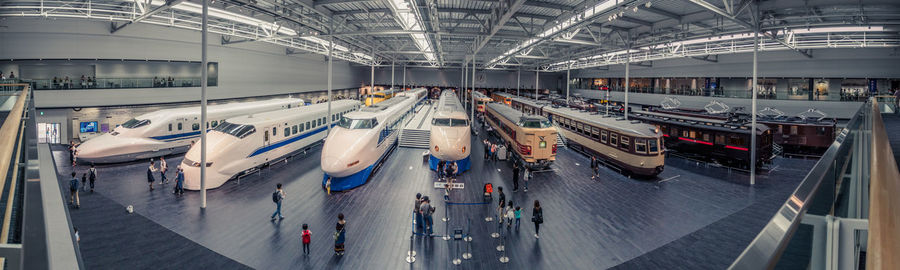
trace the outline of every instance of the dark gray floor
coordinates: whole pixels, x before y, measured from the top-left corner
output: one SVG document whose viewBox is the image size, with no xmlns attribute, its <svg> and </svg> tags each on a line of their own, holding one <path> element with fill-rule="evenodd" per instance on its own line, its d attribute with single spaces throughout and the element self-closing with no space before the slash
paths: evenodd
<svg viewBox="0 0 900 270">
<path fill-rule="evenodd" d="M 500 264 L 497 240 L 490 237 L 497 224 L 485 222 L 483 218 L 494 213 L 492 205 L 454 205 L 447 208 L 441 201 L 442 191 L 431 188 L 433 175 L 421 159 L 422 149 L 397 149 L 367 185 L 347 192 L 327 196 L 322 189 L 318 150 L 308 153 L 308 158 L 298 158 L 239 181 L 232 181 L 208 193 L 208 207 L 204 213 L 199 210 L 199 192 L 190 192 L 176 199 L 167 187 L 151 192 L 147 191 L 144 162 L 102 167 L 97 193 L 121 205 L 134 205 L 137 214 L 171 231 L 240 263 L 257 269 L 317 268 L 376 269 L 449 269 L 458 253 L 454 242 L 446 242 L 438 238 L 415 237 L 416 262 L 409 266 L 404 259 L 410 244 L 411 210 L 415 193 L 420 192 L 433 198 L 437 211 L 435 223 L 436 233 L 443 233 L 448 227 L 467 227 L 467 221 L 471 221 L 473 259 L 462 261 L 462 269 L 597 269 L 618 266 L 625 268 L 644 268 L 652 265 L 718 269 L 726 267 L 775 212 L 770 206 L 783 203 L 815 161 L 777 160 L 772 172 L 760 174 L 756 187 L 749 187 L 746 174 L 716 168 L 707 168 L 677 159 L 669 159 L 666 170 L 655 180 L 633 180 L 607 169 L 601 170 L 603 180 L 591 181 L 587 167 L 590 159 L 566 149 L 561 149 L 552 172 L 537 173 L 528 192 L 511 193 L 510 167 L 507 162 L 482 163 L 480 141 L 474 141 L 472 170 L 459 179 L 467 187 L 452 194 L 452 201 L 480 203 L 482 183 L 490 182 L 507 188 L 507 198 L 525 206 L 520 233 L 510 232 L 506 247 L 509 264 Z M 331 236 L 338 212 L 347 215 L 347 254 L 342 257 L 333 257 Z M 284 208 L 286 220 L 269 222 L 269 216 L 274 209 L 270 194 L 278 182 L 284 183 L 287 196 Z M 536 198 L 543 202 L 545 219 L 539 239 L 534 239 L 534 226 L 530 223 L 531 205 Z M 313 235 L 312 254 L 308 258 L 300 255 L 299 231 L 302 223 L 310 224 Z M 78 212 L 104 212 L 73 219 L 76 225 L 110 222 L 105 211 L 86 206 Z M 88 250 L 83 244 L 86 264 L 114 268 L 121 265 L 91 264 L 97 250 Z M 145 248 L 164 251 L 177 242 L 159 241 Z M 82 239 L 98 238 L 108 232 L 83 230 Z M 137 256 L 124 248 L 120 253 L 103 254 L 124 257 Z M 121 244 L 115 239 L 108 239 L 104 244 L 111 247 Z M 179 156 L 168 159 L 171 168 L 181 160 Z M 163 258 L 153 256 L 158 264 L 171 263 Z M 137 228 L 114 228 L 136 234 Z M 451 218 L 449 225 L 441 221 L 448 213 Z M 60 163 L 60 172 L 71 170 Z"/>
<path fill-rule="evenodd" d="M 890 143 L 893 153 L 895 161 L 898 165 L 898 168 L 900 168 L 900 114 L 882 114 L 882 118 L 884 123 L 886 133 L 888 134 L 888 139 Z"/>
</svg>

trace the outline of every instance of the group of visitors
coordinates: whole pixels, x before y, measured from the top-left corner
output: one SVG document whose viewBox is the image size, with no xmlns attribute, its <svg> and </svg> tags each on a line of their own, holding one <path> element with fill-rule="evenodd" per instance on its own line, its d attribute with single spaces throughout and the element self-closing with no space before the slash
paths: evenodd
<svg viewBox="0 0 900 270">
<path fill-rule="evenodd" d="M 69 204 L 75 206 L 75 208 L 80 208 L 79 187 L 81 191 L 87 192 L 89 186 L 89 190 L 92 194 L 94 192 L 95 182 L 97 178 L 98 174 L 96 167 L 92 164 L 87 172 L 83 173 L 82 174 L 80 186 L 77 177 L 77 173 L 73 171 L 71 174 L 72 177 L 69 182 L 70 196 L 70 200 Z"/>
<path fill-rule="evenodd" d="M 62 78 L 54 77 L 51 82 L 52 89 L 88 89 L 97 87 L 97 81 L 95 77 L 81 75 L 80 82 L 75 79 L 70 80 L 68 76 Z"/>
<path fill-rule="evenodd" d="M 483 142 L 484 148 L 484 157 L 485 161 L 495 161 L 499 160 L 499 152 L 501 151 L 501 147 L 502 147 L 499 143 L 490 141 L 491 140 L 485 139 L 481 142 Z"/>
<path fill-rule="evenodd" d="M 77 159 L 77 148 L 78 144 L 73 140 L 69 143 L 68 150 L 71 164 L 72 164 L 73 169 L 76 165 Z"/>
<path fill-rule="evenodd" d="M 164 77 L 160 78 L 158 77 L 154 77 L 153 82 L 153 87 L 175 87 L 175 80 L 173 77 L 169 76 L 170 77 Z"/>
<path fill-rule="evenodd" d="M 10 71 L 9 76 L 4 75 L 2 71 L 0 71 L 0 79 L 15 79 L 16 77 L 13 71 Z"/>
<path fill-rule="evenodd" d="M 438 181 L 443 181 L 445 180 L 449 182 L 455 180 L 455 176 L 459 173 L 458 169 L 458 165 L 456 161 L 446 161 L 440 160 L 437 165 L 436 170 L 438 174 Z"/>
<path fill-rule="evenodd" d="M 433 216 L 435 209 L 431 204 L 430 198 L 428 196 L 424 196 L 420 193 L 416 193 L 415 206 L 413 210 L 415 217 L 415 221 L 416 233 L 421 233 L 427 236 L 433 236 Z"/>
<path fill-rule="evenodd" d="M 345 250 L 346 232 L 346 221 L 343 213 L 339 213 L 337 216 L 338 220 L 333 234 L 334 244 L 334 254 L 339 256 L 344 255 Z M 275 211 L 271 216 L 271 221 L 275 221 L 277 216 L 279 220 L 286 218 L 282 214 L 282 205 L 286 197 L 286 193 L 283 188 L 282 184 L 278 183 L 275 190 L 272 195 L 273 202 L 277 205 Z M 304 223 L 301 227 L 302 228 L 300 237 L 302 245 L 302 253 L 308 256 L 310 253 L 311 235 L 311 231 L 308 224 Z"/>
<path fill-rule="evenodd" d="M 154 172 L 159 172 L 160 178 L 159 185 L 167 184 L 169 180 L 167 176 L 168 166 L 164 157 L 159 157 L 160 164 L 157 169 L 155 161 L 151 159 L 147 172 L 147 178 L 149 186 L 149 190 L 151 191 L 155 190 L 153 185 L 156 180 L 154 176 Z M 180 163 L 176 168 L 176 184 L 173 188 L 173 194 L 180 195 L 184 193 L 183 185 L 184 179 L 184 173 Z"/>
<path fill-rule="evenodd" d="M 519 231 L 520 224 L 523 208 L 520 206 L 516 206 L 512 200 L 507 200 L 505 195 L 502 187 L 497 187 L 498 195 L 497 214 L 498 224 L 498 228 L 502 228 L 505 222 L 508 231 L 513 227 L 513 221 L 515 226 L 515 230 Z M 540 226 L 543 222 L 543 212 L 539 200 L 534 200 L 531 220 L 535 227 L 535 238 L 539 238 L 539 230 Z"/>
</svg>

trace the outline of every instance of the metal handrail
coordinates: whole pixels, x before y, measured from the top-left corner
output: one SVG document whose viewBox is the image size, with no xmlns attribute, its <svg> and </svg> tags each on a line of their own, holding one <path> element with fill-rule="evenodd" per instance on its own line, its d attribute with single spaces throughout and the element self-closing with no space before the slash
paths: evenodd
<svg viewBox="0 0 900 270">
<path fill-rule="evenodd" d="M 770 269 L 774 268 L 794 233 L 801 223 L 802 218 L 809 208 L 820 187 L 823 183 L 834 171 L 832 167 L 836 164 L 837 159 L 846 155 L 854 145 L 851 131 L 859 128 L 866 119 L 864 114 L 871 110 L 872 103 L 868 102 L 858 110 L 848 124 L 839 134 L 831 145 L 808 174 L 774 216 L 750 244 L 732 264 L 728 269 Z"/>
<path fill-rule="evenodd" d="M 866 262 L 866 269 L 892 269 L 900 265 L 900 241 L 900 196 L 900 174 L 884 127 L 877 100 L 873 104 L 872 115 L 872 145 L 870 175 L 869 229 Z"/>
<path fill-rule="evenodd" d="M 25 104 L 31 88 L 27 84 L 0 84 L 0 87 L 23 87 L 15 103 L 6 118 L 0 129 L 0 192 L 4 189 L 8 181 L 14 186 L 16 179 L 10 178 L 11 174 L 14 178 L 19 174 L 18 165 L 18 155 L 13 157 L 14 152 L 20 155 L 22 151 L 15 151 L 20 148 L 17 143 L 22 138 L 19 135 L 23 128 L 22 122 L 22 118 L 25 112 Z M 6 244 L 8 240 L 8 233 L 11 202 L 7 204 L 7 212 L 4 214 L 5 218 L 2 222 L 2 233 L 0 233 L 0 244 Z M 9 170 L 10 166 L 16 166 L 11 170 Z M 14 191 L 11 188 L 10 195 Z M 8 197 L 11 200 L 13 196 Z"/>
</svg>

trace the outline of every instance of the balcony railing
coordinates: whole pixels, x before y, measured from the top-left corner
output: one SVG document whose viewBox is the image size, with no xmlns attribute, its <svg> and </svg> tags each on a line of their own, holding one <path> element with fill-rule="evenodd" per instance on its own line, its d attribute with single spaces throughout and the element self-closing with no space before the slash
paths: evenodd
<svg viewBox="0 0 900 270">
<path fill-rule="evenodd" d="M 170 80 L 163 78 L 98 78 L 92 81 L 77 79 L 69 79 L 69 81 L 48 79 L 35 79 L 21 80 L 24 82 L 31 84 L 34 90 L 70 90 L 93 89 L 113 89 L 136 88 L 161 88 L 184 87 L 201 87 L 200 77 L 188 77 L 186 78 L 174 78 Z M 209 78 L 209 86 L 217 86 L 217 80 L 213 78 Z"/>
</svg>

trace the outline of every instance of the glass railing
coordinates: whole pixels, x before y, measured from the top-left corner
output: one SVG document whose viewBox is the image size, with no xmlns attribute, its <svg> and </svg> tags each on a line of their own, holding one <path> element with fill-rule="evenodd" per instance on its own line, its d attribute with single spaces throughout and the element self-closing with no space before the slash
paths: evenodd
<svg viewBox="0 0 900 270">
<path fill-rule="evenodd" d="M 0 246 L 5 246 L 0 251 L 0 257 L 4 258 L 5 267 L 20 267 L 21 261 L 14 256 L 22 251 L 22 240 L 24 191 L 23 193 L 26 176 L 27 151 L 28 135 L 32 131 L 27 123 L 33 123 L 33 119 L 27 116 L 30 100 L 30 92 L 27 84 L 6 84 L 0 83 L 0 87 L 17 92 L 9 92 L 10 98 L 15 97 L 13 104 L 5 118 L 0 119 L 0 150 Z"/>
<path fill-rule="evenodd" d="M 664 94 L 669 95 L 702 96 L 728 98 L 752 98 L 750 89 L 736 90 L 714 89 L 665 89 L 646 87 L 630 87 L 628 93 Z M 808 92 L 799 92 L 795 93 L 766 91 L 759 91 L 757 95 L 757 99 L 786 100 L 810 100 L 833 101 L 857 101 L 862 102 L 866 101 L 870 96 L 866 93 L 852 93 L 824 95 L 822 94 L 810 96 Z M 613 87 L 609 89 L 614 92 L 625 92 L 625 87 Z M 607 90 L 587 89 L 580 88 L 581 91 L 605 91 Z M 570 89 L 577 89 L 572 85 Z"/>
<path fill-rule="evenodd" d="M 875 208 L 877 196 L 869 193 L 870 187 L 875 190 L 876 184 L 888 184 L 897 189 L 899 178 L 889 145 L 885 146 L 886 138 L 878 103 L 873 99 L 860 108 L 839 134 L 831 146 L 775 215 L 732 265 L 730 269 L 863 269 L 867 264 L 867 260 L 889 258 L 889 253 L 871 254 L 871 239 L 870 210 Z M 879 235 L 872 235 L 876 239 L 890 237 L 879 231 Z M 887 235 L 897 235 L 897 226 L 892 233 Z M 900 213 L 893 213 L 893 220 Z"/>
<path fill-rule="evenodd" d="M 70 78 L 68 82 L 63 78 L 62 80 L 44 79 L 35 79 L 21 80 L 32 85 L 33 89 L 38 90 L 70 90 L 93 89 L 112 89 L 135 88 L 162 88 L 185 87 L 201 87 L 200 77 L 187 77 L 185 78 L 174 78 L 170 79 L 166 78 L 100 78 L 82 81 L 79 77 L 74 79 Z M 214 78 L 209 78 L 209 86 L 216 86 L 218 81 Z"/>
</svg>

